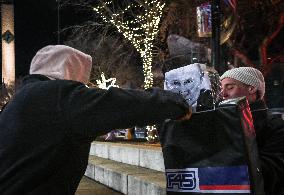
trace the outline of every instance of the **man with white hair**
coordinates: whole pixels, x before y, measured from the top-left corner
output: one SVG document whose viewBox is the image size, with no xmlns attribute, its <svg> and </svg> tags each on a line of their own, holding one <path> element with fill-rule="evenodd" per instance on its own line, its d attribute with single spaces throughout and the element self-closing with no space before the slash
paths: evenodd
<svg viewBox="0 0 284 195">
<path fill-rule="evenodd" d="M 40 195 L 46 194 L 53 195 L 65 195 L 74 194 L 87 166 L 90 146 L 96 136 L 105 134 L 114 129 L 148 125 L 162 122 L 166 119 L 185 119 L 190 113 L 188 105 L 181 95 L 162 90 L 154 89 L 145 91 L 139 90 L 125 90 L 113 87 L 107 90 L 86 87 L 91 72 L 92 60 L 91 56 L 75 49 L 64 45 L 50 45 L 39 50 L 31 62 L 30 75 L 24 78 L 23 84 L 12 99 L 2 111 L 0 117 L 0 195 L 7 195 L 21 194 Z"/>
<path fill-rule="evenodd" d="M 261 72 L 255 68 L 249 67 L 239 67 L 226 71 L 221 77 L 222 92 L 223 100 L 245 96 L 249 103 L 253 118 L 254 126 L 256 133 L 256 138 L 258 147 L 259 155 L 261 162 L 262 173 L 264 180 L 265 195 L 284 195 L 284 187 L 283 183 L 284 179 L 284 122 L 282 119 L 276 118 L 268 114 L 266 105 L 263 99 L 265 92 L 265 81 Z"/>
</svg>

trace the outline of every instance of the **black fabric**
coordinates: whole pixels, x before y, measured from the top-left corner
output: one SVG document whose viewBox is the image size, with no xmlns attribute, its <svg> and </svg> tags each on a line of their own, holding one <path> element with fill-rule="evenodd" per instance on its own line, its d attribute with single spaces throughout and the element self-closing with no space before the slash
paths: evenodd
<svg viewBox="0 0 284 195">
<path fill-rule="evenodd" d="M 263 101 L 258 101 L 250 105 L 253 117 L 255 130 L 256 130 L 256 135 L 262 171 L 264 181 L 265 195 L 284 195 L 284 148 L 284 121 L 276 116 L 273 116 L 268 113 L 266 106 Z"/>
<path fill-rule="evenodd" d="M 214 109 L 214 102 L 212 94 L 212 91 L 211 90 L 203 89 L 201 91 L 200 89 L 200 94 L 197 100 L 197 105 L 196 110 L 197 112 L 209 110 Z"/>
<path fill-rule="evenodd" d="M 188 168 L 197 168 L 199 169 L 211 167 L 225 167 L 248 166 L 248 175 L 250 182 L 251 193 L 255 195 L 259 195 L 263 194 L 263 187 L 259 160 L 257 156 L 257 148 L 251 113 L 248 105 L 244 99 L 240 99 L 240 101 L 235 105 L 221 107 L 215 110 L 194 113 L 189 121 L 180 122 L 176 121 L 169 121 L 163 124 L 159 131 L 163 154 L 167 178 L 167 194 L 211 194 L 210 192 L 206 193 L 186 191 L 186 187 L 181 187 L 189 184 L 184 183 L 183 175 L 178 175 L 184 170 Z M 172 179 L 170 174 L 174 169 L 173 173 L 177 173 L 175 177 L 176 181 L 173 185 L 169 181 Z M 195 178 L 190 181 L 198 183 L 198 179 Z M 227 194 L 236 194 L 234 193 L 224 193 Z"/>
<path fill-rule="evenodd" d="M 104 134 L 115 128 L 125 128 L 137 125 L 148 125 L 161 122 L 165 119 L 182 117 L 188 110 L 188 106 L 185 101 L 180 95 L 156 89 L 150 89 L 153 91 L 124 90 L 116 88 L 110 88 L 109 90 L 91 89 L 78 82 L 62 80 L 50 80 L 46 77 L 41 75 L 30 75 L 24 79 L 23 85 L 2 112 L 0 118 L 0 195 L 23 195 L 27 194 L 38 195 L 57 195 L 74 194 L 87 165 L 90 143 L 98 135 Z"/>
<path fill-rule="evenodd" d="M 4 109 L 8 103 L 8 102 L 4 104 L 0 110 L 0 115 Z"/>
</svg>

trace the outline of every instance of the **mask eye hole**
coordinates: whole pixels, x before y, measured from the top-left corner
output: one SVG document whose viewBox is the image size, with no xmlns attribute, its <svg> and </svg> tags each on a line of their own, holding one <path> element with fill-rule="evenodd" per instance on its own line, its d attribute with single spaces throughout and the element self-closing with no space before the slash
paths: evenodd
<svg viewBox="0 0 284 195">
<path fill-rule="evenodd" d="M 173 85 L 180 86 L 181 86 L 181 83 L 179 81 L 175 80 L 173 81 Z"/>
<path fill-rule="evenodd" d="M 188 84 L 194 81 L 192 79 L 188 79 L 184 81 L 184 85 Z"/>
</svg>

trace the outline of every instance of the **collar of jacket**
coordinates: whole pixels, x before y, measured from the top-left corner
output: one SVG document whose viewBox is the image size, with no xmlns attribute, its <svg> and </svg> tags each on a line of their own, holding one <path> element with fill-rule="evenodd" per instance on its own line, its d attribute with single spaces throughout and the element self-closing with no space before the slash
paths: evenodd
<svg viewBox="0 0 284 195">
<path fill-rule="evenodd" d="M 263 129 L 266 125 L 268 116 L 268 110 L 266 105 L 264 101 L 262 100 L 260 100 L 250 104 L 250 107 L 253 119 L 254 126 L 256 134 L 260 134 L 263 133 Z M 263 142 L 259 140 L 260 144 L 261 143 Z M 259 137 L 258 139 L 260 139 Z"/>
<path fill-rule="evenodd" d="M 262 120 L 266 118 L 268 113 L 268 109 L 264 101 L 262 100 L 260 100 L 250 104 L 250 106 L 251 112 L 255 121 L 257 120 L 261 120 L 262 118 Z"/>
<path fill-rule="evenodd" d="M 264 110 L 262 111 L 267 111 L 268 108 L 267 107 L 264 101 L 262 100 L 257 100 L 259 101 L 255 101 L 255 102 L 250 104 L 250 108 L 252 112 L 259 111 Z"/>
<path fill-rule="evenodd" d="M 22 83 L 23 85 L 33 82 L 39 81 L 43 81 L 52 80 L 46 76 L 38 74 L 30 74 L 32 75 L 28 75 L 23 78 L 23 82 Z"/>
</svg>

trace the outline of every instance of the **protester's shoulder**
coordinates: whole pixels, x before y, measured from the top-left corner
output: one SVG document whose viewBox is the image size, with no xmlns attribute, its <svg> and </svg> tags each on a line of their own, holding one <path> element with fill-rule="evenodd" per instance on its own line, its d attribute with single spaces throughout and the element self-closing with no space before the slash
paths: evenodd
<svg viewBox="0 0 284 195">
<path fill-rule="evenodd" d="M 82 83 L 77 81 L 67 80 L 55 80 L 53 81 L 50 82 L 51 86 L 52 84 L 57 86 L 68 87 L 86 87 L 86 85 Z"/>
<path fill-rule="evenodd" d="M 80 82 L 69 80 L 54 80 L 47 83 L 46 82 L 46 87 L 42 87 L 45 88 L 46 88 L 47 91 L 52 91 L 55 93 L 53 94 L 57 94 L 60 96 L 72 96 L 75 94 L 81 94 L 81 95 L 85 94 L 89 92 L 89 87 L 84 84 Z"/>
<path fill-rule="evenodd" d="M 85 88 L 86 88 L 84 84 L 76 81 L 68 80 L 52 80 L 46 77 L 38 76 L 39 75 L 35 75 L 29 77 L 25 79 L 22 85 L 16 92 L 20 97 L 24 97 L 24 96 L 41 98 L 46 97 L 55 98 L 59 96 L 64 96 L 66 97 L 71 95 L 74 91 L 79 91 L 76 89 Z"/>
<path fill-rule="evenodd" d="M 26 77 L 25 77 L 23 81 L 23 86 L 26 87 L 44 87 L 42 88 L 62 87 L 67 86 L 65 87 L 72 86 L 74 87 L 84 85 L 81 83 L 76 81 L 68 80 L 52 80 L 45 76 L 41 75 L 30 75 Z"/>
</svg>

